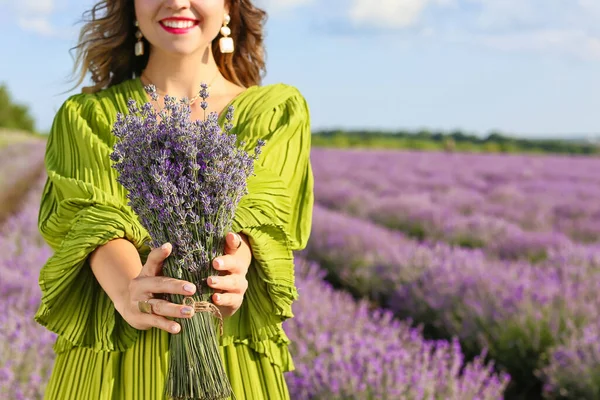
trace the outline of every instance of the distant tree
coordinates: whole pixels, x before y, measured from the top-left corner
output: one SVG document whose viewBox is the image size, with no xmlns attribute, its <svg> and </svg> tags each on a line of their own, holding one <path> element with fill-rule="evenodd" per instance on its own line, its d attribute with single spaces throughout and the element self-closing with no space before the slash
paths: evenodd
<svg viewBox="0 0 600 400">
<path fill-rule="evenodd" d="M 471 135 L 469 135 L 460 130 L 453 130 L 453 131 L 449 133 L 449 137 L 450 137 L 456 142 L 475 142 L 479 139 L 475 136 Z"/>
<path fill-rule="evenodd" d="M 422 129 L 416 132 L 416 136 L 422 139 L 431 139 L 432 134 L 431 133 L 429 130 L 425 129 Z"/>
<path fill-rule="evenodd" d="M 31 132 L 35 132 L 35 123 L 29 112 L 29 110 L 26 106 L 14 103 L 6 85 L 0 83 L 0 127 L 21 130 Z"/>
<path fill-rule="evenodd" d="M 496 131 L 491 131 L 485 140 L 487 142 L 496 142 L 498 143 L 507 141 L 509 138 L 501 134 L 500 132 Z"/>
</svg>

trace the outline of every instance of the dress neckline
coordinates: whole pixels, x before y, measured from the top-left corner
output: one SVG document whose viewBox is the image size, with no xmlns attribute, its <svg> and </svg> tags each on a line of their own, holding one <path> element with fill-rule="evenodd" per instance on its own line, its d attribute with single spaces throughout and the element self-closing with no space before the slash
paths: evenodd
<svg viewBox="0 0 600 400">
<path fill-rule="evenodd" d="M 244 97 L 260 86 L 257 85 L 253 85 L 246 88 L 231 99 L 222 110 L 218 113 L 218 120 L 220 123 L 225 116 L 229 107 L 232 106 Z M 146 92 L 139 76 L 133 79 L 136 90 L 140 97 L 142 104 L 150 101 L 150 97 Z"/>
</svg>

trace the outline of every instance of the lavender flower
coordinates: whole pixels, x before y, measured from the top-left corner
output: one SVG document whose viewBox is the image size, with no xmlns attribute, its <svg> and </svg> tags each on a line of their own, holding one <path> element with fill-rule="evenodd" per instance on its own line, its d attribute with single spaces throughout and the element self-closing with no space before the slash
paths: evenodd
<svg viewBox="0 0 600 400">
<path fill-rule="evenodd" d="M 196 293 L 197 303 L 210 306 L 212 291 L 205 279 L 215 273 L 210 262 L 223 251 L 226 233 L 230 230 L 237 205 L 247 191 L 246 181 L 253 173 L 253 166 L 265 141 L 259 140 L 252 156 L 236 144 L 236 136 L 231 133 L 233 109 L 228 109 L 226 126 L 223 131 L 218 123 L 218 115 L 212 112 L 202 120 L 191 121 L 189 101 L 176 99 L 166 94 L 163 108 L 157 113 L 149 102 L 139 107 L 134 100 L 128 100 L 128 115 L 118 114 L 112 131 L 118 140 L 111 155 L 115 168 L 119 173 L 118 180 L 128 191 L 129 204 L 151 236 L 153 248 L 169 241 L 173 246 L 172 255 L 166 260 L 163 269 L 165 275 L 194 282 L 198 288 Z M 166 389 L 169 396 L 179 398 L 219 399 L 231 396 L 231 387 L 223 368 L 217 345 L 213 324 L 206 312 L 199 312 L 193 319 L 180 319 L 183 331 L 170 339 L 171 357 L 168 382 Z M 209 94 L 206 85 L 202 85 L 200 95 L 204 104 Z M 172 302 L 181 304 L 184 300 L 182 295 L 171 295 Z M 145 89 L 156 99 L 156 90 L 151 86 Z"/>
<path fill-rule="evenodd" d="M 495 400 L 501 399 L 510 377 L 504 374 L 495 375 L 492 363 L 484 364 L 485 352 L 470 363 L 465 363 L 458 341 L 428 341 L 423 338 L 420 329 L 410 327 L 409 323 L 393 319 L 389 311 L 374 309 L 365 301 L 355 302 L 348 293 L 334 291 L 331 286 L 321 280 L 326 274 L 314 263 L 297 258 L 297 285 L 301 296 L 294 306 L 295 318 L 284 322 L 284 327 L 291 340 L 296 370 L 286 376 L 292 398 L 300 400 L 309 399 L 358 399 L 362 400 L 381 399 L 447 399 L 464 400 L 468 399 Z"/>
<path fill-rule="evenodd" d="M 600 250 L 584 246 L 547 250 L 547 260 L 536 265 L 523 261 L 516 262 L 491 259 L 481 250 L 455 248 L 443 243 L 417 242 L 396 231 L 316 205 L 311 238 L 302 255 L 321 262 L 328 272 L 328 279 L 361 297 L 368 297 L 403 318 L 410 318 L 426 325 L 428 332 L 446 338 L 457 336 L 463 344 L 463 350 L 472 356 L 487 347 L 490 356 L 509 371 L 514 382 L 529 383 L 535 378 L 534 370 L 539 367 L 552 347 L 560 343 L 568 333 L 567 324 L 571 322 L 576 330 L 588 323 L 600 319 L 600 303 L 596 295 L 600 290 Z"/>
<path fill-rule="evenodd" d="M 564 343 L 553 348 L 550 353 L 549 364 L 539 371 L 540 377 L 546 382 L 544 386 L 544 394 L 549 398 L 562 398 L 595 399 L 600 398 L 600 320 L 595 321 L 581 330 L 576 330 Z"/>
<path fill-rule="evenodd" d="M 592 173 L 600 167 L 600 161 L 597 157 L 528 156 L 401 151 L 372 151 L 329 149 L 313 149 L 312 156 L 315 179 L 315 197 L 318 202 L 328 207 L 371 220 L 385 226 L 402 231 L 418 239 L 428 239 L 471 248 L 484 248 L 488 254 L 505 259 L 525 259 L 535 262 L 544 261 L 549 250 L 564 248 L 575 242 L 593 243 L 600 241 L 600 203 L 596 201 L 600 196 L 600 178 Z"/>
<path fill-rule="evenodd" d="M 217 113 L 210 113 L 206 120 L 190 121 L 190 106 L 165 95 L 165 108 L 157 114 L 150 103 L 144 104 L 141 109 L 131 99 L 128 115 L 118 114 L 113 132 L 120 140 L 116 143 L 111 157 L 119 174 L 118 180 L 129 192 L 129 203 L 152 237 L 152 245 L 156 247 L 169 240 L 173 245 L 173 257 L 179 260 L 177 269 L 170 273 L 180 275 L 179 269 L 198 271 L 215 257 L 209 250 L 218 251 L 224 244 L 224 237 L 230 227 L 237 206 L 242 196 L 247 193 L 246 180 L 253 172 L 253 163 L 257 158 L 264 141 L 259 140 L 253 157 L 235 145 L 236 137 L 227 129 L 223 132 L 217 123 Z M 229 124 L 232 116 L 232 107 L 227 114 Z"/>
<path fill-rule="evenodd" d="M 52 251 L 43 241 L 37 229 L 37 219 L 39 208 L 39 200 L 47 176 L 44 174 L 34 182 L 30 191 L 21 201 L 21 209 L 9 217 L 0 228 L 0 251 L 3 255 L 0 259 L 0 295 L 4 309 L 0 316 L 0 353 L 2 361 L 0 368 L 0 398 L 14 398 L 41 399 L 51 372 L 51 367 L 55 356 L 52 348 L 57 336 L 34 321 L 34 316 L 39 305 L 41 296 L 37 278 L 40 268 L 50 256 Z M 34 162 L 43 159 L 43 151 L 33 155 Z M 0 172 L 3 176 L 8 170 L 0 166 Z"/>
</svg>

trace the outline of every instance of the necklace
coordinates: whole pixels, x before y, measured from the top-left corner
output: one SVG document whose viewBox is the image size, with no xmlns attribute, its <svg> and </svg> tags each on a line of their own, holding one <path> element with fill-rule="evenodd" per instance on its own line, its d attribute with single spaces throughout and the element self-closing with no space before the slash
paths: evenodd
<svg viewBox="0 0 600 400">
<path fill-rule="evenodd" d="M 145 74 L 145 70 L 141 75 L 140 78 L 142 78 L 147 81 L 147 85 L 151 85 L 155 86 L 156 90 L 157 93 L 164 97 L 168 93 L 165 93 L 157 89 L 156 87 Z M 207 84 L 207 89 L 210 89 L 212 85 L 216 80 L 220 74 L 218 68 L 217 71 L 215 75 L 208 85 Z M 201 97 L 201 92 L 189 100 L 189 104 L 190 106 L 197 100 Z"/>
</svg>

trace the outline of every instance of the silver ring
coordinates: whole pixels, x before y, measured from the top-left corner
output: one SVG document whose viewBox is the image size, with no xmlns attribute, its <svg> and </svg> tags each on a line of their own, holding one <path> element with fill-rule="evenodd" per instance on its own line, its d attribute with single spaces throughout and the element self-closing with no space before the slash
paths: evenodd
<svg viewBox="0 0 600 400">
<path fill-rule="evenodd" d="M 242 244 L 242 240 L 241 236 L 237 233 L 236 234 L 239 240 L 239 243 L 237 247 L 236 246 L 236 250 L 240 248 Z"/>
<path fill-rule="evenodd" d="M 140 311 L 140 312 L 148 314 L 153 314 L 152 308 L 152 304 L 149 303 L 148 300 L 144 300 L 146 301 L 138 301 L 138 308 Z"/>
</svg>

